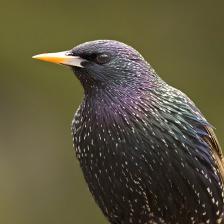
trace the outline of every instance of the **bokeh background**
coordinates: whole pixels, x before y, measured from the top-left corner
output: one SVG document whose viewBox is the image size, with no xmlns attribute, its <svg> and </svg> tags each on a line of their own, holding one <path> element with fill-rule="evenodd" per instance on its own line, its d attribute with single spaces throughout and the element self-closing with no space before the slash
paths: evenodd
<svg viewBox="0 0 224 224">
<path fill-rule="evenodd" d="M 32 60 L 31 56 L 38 53 L 59 51 L 69 49 L 84 41 L 98 39 L 114 39 L 122 41 L 131 45 L 138 49 L 157 71 L 164 80 L 182 90 L 192 98 L 209 120 L 216 128 L 216 132 L 222 146 L 224 146 L 224 90 L 223 86 L 224 80 L 223 54 L 224 50 L 224 1 L 191 0 L 187 1 L 100 1 L 18 0 L 7 1 L 1 0 L 0 17 L 0 224 L 72 224 L 76 223 L 81 224 L 91 223 L 106 224 L 107 222 L 95 204 L 84 182 L 77 160 L 75 159 L 70 131 L 70 124 L 74 113 L 81 101 L 83 92 L 79 83 L 72 73 L 64 67 Z"/>
</svg>

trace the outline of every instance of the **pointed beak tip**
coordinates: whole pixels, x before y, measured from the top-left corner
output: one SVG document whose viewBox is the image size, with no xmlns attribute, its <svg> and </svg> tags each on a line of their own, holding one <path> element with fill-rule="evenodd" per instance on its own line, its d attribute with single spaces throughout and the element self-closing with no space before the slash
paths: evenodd
<svg viewBox="0 0 224 224">
<path fill-rule="evenodd" d="M 38 59 L 38 55 L 35 55 L 31 57 L 34 59 Z"/>
<path fill-rule="evenodd" d="M 45 57 L 43 56 L 46 54 L 36 54 L 38 55 L 34 55 L 33 54 L 32 59 L 44 60 Z"/>
<path fill-rule="evenodd" d="M 63 62 L 64 58 L 57 55 L 58 54 L 52 53 L 41 53 L 43 54 L 39 54 L 32 56 L 33 59 L 37 59 L 38 60 L 50 62 L 54 63 L 58 63 L 58 64 Z"/>
</svg>

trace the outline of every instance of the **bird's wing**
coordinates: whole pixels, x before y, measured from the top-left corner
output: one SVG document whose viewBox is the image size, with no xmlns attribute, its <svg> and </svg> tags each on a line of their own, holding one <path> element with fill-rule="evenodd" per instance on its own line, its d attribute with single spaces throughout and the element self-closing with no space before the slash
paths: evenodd
<svg viewBox="0 0 224 224">
<path fill-rule="evenodd" d="M 212 128 L 208 126 L 205 127 L 205 128 L 208 135 L 204 137 L 204 141 L 205 140 L 207 144 L 209 144 L 211 148 L 219 169 L 222 178 L 223 184 L 224 182 L 224 156 L 221 147 L 215 134 Z"/>
<path fill-rule="evenodd" d="M 211 125 L 207 122 L 202 114 L 199 109 L 198 109 L 190 98 L 180 91 L 176 90 L 179 94 L 177 95 L 183 99 L 183 98 L 187 101 L 187 105 L 191 107 L 190 111 L 194 111 L 194 115 L 199 118 L 199 123 L 202 122 L 201 125 L 202 125 L 204 130 L 206 133 L 207 134 L 202 136 L 204 137 L 202 137 L 206 143 L 210 146 L 211 150 L 216 162 L 219 169 L 218 169 L 220 173 L 222 179 L 223 185 L 224 183 L 224 156 L 221 147 L 215 134 Z M 188 111 L 187 107 L 186 110 L 187 111 Z"/>
</svg>

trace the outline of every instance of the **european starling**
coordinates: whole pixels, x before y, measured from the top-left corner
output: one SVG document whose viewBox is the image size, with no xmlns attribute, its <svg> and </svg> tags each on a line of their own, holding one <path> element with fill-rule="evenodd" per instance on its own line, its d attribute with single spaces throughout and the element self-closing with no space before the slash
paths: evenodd
<svg viewBox="0 0 224 224">
<path fill-rule="evenodd" d="M 89 188 L 96 202 L 111 224 L 198 224 L 207 224 L 224 223 L 224 195 L 223 184 L 224 176 L 223 155 L 212 127 L 192 101 L 182 92 L 170 86 L 159 77 L 153 69 L 136 50 L 129 46 L 120 42 L 111 40 L 96 40 L 79 45 L 68 51 L 56 53 L 42 54 L 33 57 L 38 59 L 66 65 L 70 67 L 80 81 L 84 89 L 84 98 L 72 121 L 72 131 L 76 154 Z"/>
</svg>

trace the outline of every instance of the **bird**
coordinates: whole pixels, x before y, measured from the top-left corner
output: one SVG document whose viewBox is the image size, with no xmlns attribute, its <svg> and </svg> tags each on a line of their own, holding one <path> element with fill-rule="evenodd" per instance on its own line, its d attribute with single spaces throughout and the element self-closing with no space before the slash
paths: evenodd
<svg viewBox="0 0 224 224">
<path fill-rule="evenodd" d="M 212 125 L 206 119 L 190 98 L 182 92 L 166 83 L 163 79 L 159 77 L 152 67 L 137 50 L 126 44 L 115 40 L 96 40 L 79 44 L 70 50 L 54 53 L 38 54 L 32 58 L 64 65 L 72 70 L 84 89 L 84 97 L 72 120 L 72 133 L 76 156 L 82 170 L 84 178 L 95 201 L 110 224 L 224 224 L 224 192 L 223 188 L 224 174 L 224 163 L 223 154 Z"/>
</svg>

